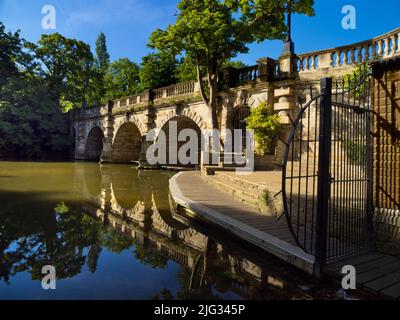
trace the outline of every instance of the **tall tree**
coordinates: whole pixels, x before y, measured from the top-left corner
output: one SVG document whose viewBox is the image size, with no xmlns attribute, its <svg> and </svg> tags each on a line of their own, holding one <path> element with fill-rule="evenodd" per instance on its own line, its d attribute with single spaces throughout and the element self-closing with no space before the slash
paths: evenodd
<svg viewBox="0 0 400 320">
<path fill-rule="evenodd" d="M 139 78 L 139 66 L 135 63 L 131 61 L 127 58 L 122 58 L 115 61 L 110 64 L 105 76 L 106 96 L 105 94 L 106 100 L 110 100 L 119 98 L 135 94 L 140 91 Z"/>
<path fill-rule="evenodd" d="M 294 13 L 313 15 L 313 0 L 254 0 L 250 1 L 238 0 L 181 0 L 177 7 L 178 11 L 175 24 L 171 25 L 165 30 L 157 29 L 150 37 L 149 46 L 159 50 L 176 54 L 185 53 L 192 57 L 195 63 L 197 71 L 197 79 L 200 83 L 202 99 L 210 108 L 213 128 L 219 129 L 217 104 L 219 74 L 224 63 L 242 53 L 248 52 L 248 45 L 254 42 L 261 42 L 267 39 L 284 39 L 287 32 L 285 21 L 285 15 L 289 10 Z M 207 80 L 207 88 L 202 80 L 205 76 Z"/>
<path fill-rule="evenodd" d="M 104 33 L 100 33 L 96 41 L 96 49 L 95 47 L 96 55 L 96 68 L 97 76 L 93 77 L 92 81 L 94 85 L 94 93 L 96 97 L 95 100 L 99 101 L 104 100 L 106 93 L 105 82 L 106 82 L 105 78 L 110 62 L 110 57 L 107 49 L 106 38 Z"/>
<path fill-rule="evenodd" d="M 110 57 L 107 49 L 106 40 L 105 34 L 101 32 L 98 37 L 96 41 L 96 48 L 95 48 L 97 60 L 98 65 L 100 69 L 105 70 L 106 70 L 110 62 Z"/>
</svg>

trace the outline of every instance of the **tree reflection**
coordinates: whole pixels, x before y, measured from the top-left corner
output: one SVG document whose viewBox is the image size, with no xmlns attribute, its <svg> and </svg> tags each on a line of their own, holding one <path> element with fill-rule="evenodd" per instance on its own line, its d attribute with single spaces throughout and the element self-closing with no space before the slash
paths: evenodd
<svg viewBox="0 0 400 320">
<path fill-rule="evenodd" d="M 21 233 L 20 225 L 38 225 L 38 221 L 32 221 L 25 215 L 0 214 L 0 225 L 6 226 L 5 231 L 0 233 L 0 279 L 8 283 L 13 276 L 21 272 L 30 272 L 33 280 L 40 280 L 44 276 L 41 272 L 43 265 L 53 265 L 57 271 L 57 279 L 64 279 L 71 278 L 82 272 L 82 268 L 86 265 L 91 274 L 96 272 L 99 259 L 104 248 L 110 252 L 118 254 L 133 247 L 134 257 L 143 264 L 156 269 L 165 269 L 169 259 L 154 250 L 136 242 L 135 240 L 103 223 L 98 219 L 87 214 L 78 209 L 71 208 L 61 201 L 53 210 L 53 215 L 46 216 L 47 223 L 42 223 L 40 228 L 35 230 L 28 228 Z M 38 217 L 30 217 L 34 219 Z"/>
</svg>

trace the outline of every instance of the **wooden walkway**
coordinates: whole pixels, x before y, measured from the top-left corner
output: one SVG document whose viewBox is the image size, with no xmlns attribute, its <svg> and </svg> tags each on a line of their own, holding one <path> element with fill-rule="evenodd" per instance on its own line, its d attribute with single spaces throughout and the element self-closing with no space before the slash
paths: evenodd
<svg viewBox="0 0 400 320">
<path fill-rule="evenodd" d="M 355 267 L 356 271 L 356 275 L 357 289 L 363 289 L 372 293 L 379 295 L 384 298 L 396 300 L 400 300 L 400 259 L 395 257 L 389 256 L 375 252 L 371 252 L 343 259 L 327 266 L 324 270 L 326 273 L 339 280 L 344 277 L 341 273 L 343 266 L 351 265 Z"/>
<path fill-rule="evenodd" d="M 249 207 L 236 200 L 229 195 L 210 186 L 207 182 L 203 180 L 199 172 L 181 172 L 170 179 L 170 192 L 175 202 L 191 212 L 196 218 L 208 221 L 226 230 L 247 241 L 252 243 L 287 262 L 294 265 L 310 274 L 314 274 L 314 257 L 306 253 L 296 245 L 284 219 L 277 221 L 276 217 L 271 217 L 261 214 L 255 209 Z"/>
<path fill-rule="evenodd" d="M 315 260 L 313 256 L 306 253 L 297 246 L 289 230 L 285 220 L 278 221 L 275 217 L 266 216 L 234 199 L 230 195 L 211 186 L 202 178 L 199 172 L 181 172 L 170 179 L 170 189 L 171 195 L 175 202 L 184 208 L 194 218 L 209 222 L 255 245 L 310 274 L 314 274 L 314 266 Z M 340 282 L 343 277 L 341 273 L 343 266 L 350 265 L 356 267 L 357 277 L 357 289 L 362 289 L 389 299 L 400 299 L 400 259 L 375 252 L 370 252 L 336 261 L 324 268 L 324 272 Z"/>
</svg>

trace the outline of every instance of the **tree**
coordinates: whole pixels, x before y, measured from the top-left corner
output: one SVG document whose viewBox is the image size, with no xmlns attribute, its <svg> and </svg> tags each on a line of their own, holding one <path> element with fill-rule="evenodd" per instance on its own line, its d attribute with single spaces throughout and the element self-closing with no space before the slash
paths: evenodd
<svg viewBox="0 0 400 320">
<path fill-rule="evenodd" d="M 94 99 L 97 103 L 102 101 L 105 102 L 104 100 L 106 93 L 105 82 L 106 84 L 106 79 L 105 79 L 110 62 L 110 57 L 107 49 L 106 40 L 104 33 L 100 33 L 96 41 L 96 49 L 95 47 L 96 55 L 96 60 L 95 71 L 97 72 L 97 76 L 93 77 L 92 81 L 94 89 L 94 94 L 95 98 Z"/>
<path fill-rule="evenodd" d="M 109 67 L 105 76 L 105 80 L 106 94 L 105 96 L 106 100 L 111 100 L 132 95 L 138 93 L 140 89 L 139 66 L 135 63 L 131 61 L 127 58 L 122 58 L 111 63 Z"/>
<path fill-rule="evenodd" d="M 313 15 L 313 0 L 254 0 L 250 1 L 238 0 L 181 0 L 177 7 L 178 11 L 175 24 L 171 25 L 165 30 L 157 29 L 150 37 L 149 46 L 164 52 L 171 52 L 175 54 L 185 53 L 191 57 L 195 63 L 203 101 L 211 108 L 212 124 L 214 129 L 218 129 L 218 102 L 217 104 L 219 75 L 222 67 L 225 62 L 235 57 L 240 53 L 248 53 L 248 44 L 255 42 L 261 42 L 267 39 L 284 39 L 287 29 L 285 22 L 285 13 L 289 11 L 293 13 L 299 13 Z M 201 80 L 206 76 L 207 88 Z"/>
<path fill-rule="evenodd" d="M 10 76 L 15 75 L 18 71 L 17 67 L 15 63 L 15 57 L 20 53 L 21 49 L 21 40 L 18 33 L 13 34 L 5 31 L 5 27 L 0 21 L 0 88 L 5 84 Z"/>
<path fill-rule="evenodd" d="M 98 67 L 102 70 L 106 70 L 107 69 L 110 62 L 110 57 L 107 49 L 106 40 L 105 34 L 101 32 L 98 37 L 96 41 L 96 50 L 95 48 L 96 54 Z"/>
<path fill-rule="evenodd" d="M 60 110 L 59 100 L 55 99 L 49 92 L 46 80 L 38 75 L 45 73 L 36 61 L 34 53 L 28 50 L 32 45 L 20 38 L 18 33 L 13 34 L 4 32 L 4 26 L 0 25 L 0 45 L 8 55 L 1 58 L 0 67 L 4 72 L 6 80 L 0 87 L 0 155 L 11 157 L 20 156 L 18 157 L 41 158 L 55 151 L 66 151 L 70 145 L 67 120 Z"/>
<path fill-rule="evenodd" d="M 66 99 L 83 106 L 87 105 L 88 96 L 89 92 L 90 80 L 93 76 L 93 66 L 94 58 L 90 50 L 90 46 L 81 41 L 65 38 L 60 33 L 56 33 L 49 35 L 43 35 L 36 46 L 31 43 L 30 47 L 35 53 L 37 58 L 44 67 L 41 71 L 41 76 L 46 79 L 50 93 L 52 94 L 55 100 L 59 100 L 62 96 Z"/>
<path fill-rule="evenodd" d="M 44 158 L 55 152 L 67 151 L 70 145 L 68 122 L 66 116 L 61 113 L 59 102 L 50 95 L 46 87 L 44 80 L 19 76 L 10 79 L 1 92 L 2 98 L 5 102 L 0 103 L 0 154 L 10 157 L 39 158 Z M 60 156 L 65 156 L 66 153 L 59 153 Z"/>
<path fill-rule="evenodd" d="M 168 52 L 158 52 L 156 53 L 152 53 L 144 57 L 143 57 L 140 70 L 140 80 L 142 89 L 153 89 L 162 87 L 170 85 L 176 83 L 176 72 L 177 62 L 174 55 Z"/>
</svg>

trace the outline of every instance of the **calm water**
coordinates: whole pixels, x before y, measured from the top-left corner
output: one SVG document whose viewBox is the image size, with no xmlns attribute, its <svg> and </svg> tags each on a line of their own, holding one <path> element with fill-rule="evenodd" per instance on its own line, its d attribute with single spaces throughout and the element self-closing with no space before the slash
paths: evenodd
<svg viewBox="0 0 400 320">
<path fill-rule="evenodd" d="M 140 171 L 128 165 L 102 165 L 86 163 L 32 163 L 0 162 L 0 299 L 185 299 L 190 298 L 213 299 L 288 299 L 337 298 L 337 290 L 333 288 L 316 287 L 307 276 L 266 254 L 208 226 L 197 224 L 175 213 L 169 201 L 168 181 L 172 173 L 156 171 Z M 57 272 L 57 290 L 46 291 L 41 288 L 42 268 L 46 265 L 53 265 Z"/>
</svg>

